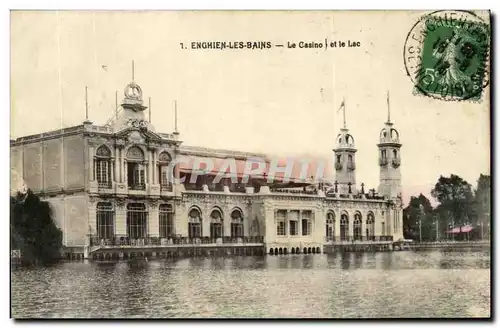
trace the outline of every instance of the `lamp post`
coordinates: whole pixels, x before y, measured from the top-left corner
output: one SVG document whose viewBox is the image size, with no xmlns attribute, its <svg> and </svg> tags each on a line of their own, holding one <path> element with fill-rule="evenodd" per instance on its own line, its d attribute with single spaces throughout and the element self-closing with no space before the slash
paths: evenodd
<svg viewBox="0 0 500 328">
<path fill-rule="evenodd" d="M 421 220 L 422 222 L 423 207 L 421 203 L 419 206 L 420 210 L 419 217 L 419 238 L 421 244 L 422 241 L 422 227 Z"/>
<path fill-rule="evenodd" d="M 484 234 L 483 227 L 483 223 L 481 220 L 480 224 L 481 228 L 481 241 L 484 241 Z"/>
<path fill-rule="evenodd" d="M 433 217 L 435 218 L 436 233 L 436 242 L 440 241 L 439 240 L 439 222 L 438 215 L 437 215 Z"/>
</svg>

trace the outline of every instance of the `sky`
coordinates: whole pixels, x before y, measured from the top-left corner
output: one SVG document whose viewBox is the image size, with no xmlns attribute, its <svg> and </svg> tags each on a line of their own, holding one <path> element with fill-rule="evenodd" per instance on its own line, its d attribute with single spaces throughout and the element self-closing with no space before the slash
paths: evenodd
<svg viewBox="0 0 500 328">
<path fill-rule="evenodd" d="M 415 94 L 412 82 L 406 74 L 403 57 L 403 49 L 407 35 L 423 12 L 384 11 L 364 12 L 193 12 L 189 11 L 137 12 L 59 12 L 19 11 L 11 13 L 11 139 L 80 124 L 85 120 L 85 85 L 88 89 L 89 118 L 96 124 L 104 124 L 114 113 L 116 91 L 121 102 L 124 88 L 132 79 L 131 61 L 135 62 L 135 80 L 142 88 L 146 102 L 150 96 L 152 123 L 158 132 L 172 133 L 174 126 L 174 99 L 178 105 L 178 128 L 184 145 L 261 152 L 277 156 L 316 157 L 332 161 L 335 137 L 342 125 L 342 113 L 337 110 L 345 98 L 347 125 L 356 142 L 357 181 L 372 189 L 378 186 L 379 172 L 377 142 L 387 116 L 387 92 L 390 92 L 391 120 L 400 133 L 404 200 L 423 192 L 427 197 L 440 175 L 458 174 L 474 186 L 480 173 L 490 174 L 489 88 L 485 89 L 481 102 L 449 102 Z M 268 41 L 274 44 L 285 44 L 284 48 L 205 50 L 183 49 L 179 46 L 202 41 Z M 324 42 L 324 39 L 360 42 L 360 47 L 319 49 L 287 48 L 288 42 Z"/>
</svg>

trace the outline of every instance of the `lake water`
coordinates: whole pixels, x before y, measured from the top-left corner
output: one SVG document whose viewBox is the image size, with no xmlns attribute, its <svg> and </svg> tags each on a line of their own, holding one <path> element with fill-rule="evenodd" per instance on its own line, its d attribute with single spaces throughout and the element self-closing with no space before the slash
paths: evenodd
<svg viewBox="0 0 500 328">
<path fill-rule="evenodd" d="M 99 264 L 91 262 L 63 263 L 47 268 L 12 268 L 11 276 L 12 317 L 17 318 L 109 318 L 202 318 L 206 317 L 229 318 L 354 318 L 435 317 L 490 317 L 490 252 L 414 252 L 406 251 L 378 253 L 350 253 L 331 255 L 291 255 L 259 257 L 197 258 L 175 260 L 152 260 L 148 262 L 122 262 L 114 264 Z"/>
</svg>

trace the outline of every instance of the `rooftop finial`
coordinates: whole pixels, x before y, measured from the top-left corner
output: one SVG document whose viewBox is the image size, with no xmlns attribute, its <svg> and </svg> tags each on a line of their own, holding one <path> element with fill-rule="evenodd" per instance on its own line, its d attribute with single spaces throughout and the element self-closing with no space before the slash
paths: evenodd
<svg viewBox="0 0 500 328">
<path fill-rule="evenodd" d="M 390 123 L 390 106 L 389 95 L 389 91 L 387 91 L 387 102 L 388 114 L 388 118 L 387 123 Z"/>
</svg>

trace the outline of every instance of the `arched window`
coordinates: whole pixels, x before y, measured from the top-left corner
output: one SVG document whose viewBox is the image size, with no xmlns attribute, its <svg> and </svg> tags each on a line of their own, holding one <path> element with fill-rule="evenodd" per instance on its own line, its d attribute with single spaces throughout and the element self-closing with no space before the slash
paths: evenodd
<svg viewBox="0 0 500 328">
<path fill-rule="evenodd" d="M 374 240 L 375 238 L 375 218 L 373 213 L 371 212 L 370 211 L 367 215 L 366 226 L 366 236 L 368 240 Z"/>
<path fill-rule="evenodd" d="M 362 238 L 362 217 L 360 213 L 358 212 L 356 212 L 354 216 L 353 227 L 353 239 L 356 240 L 361 240 Z"/>
<path fill-rule="evenodd" d="M 398 134 L 397 130 L 393 129 L 391 129 L 391 139 L 399 139 L 399 132 Z"/>
<path fill-rule="evenodd" d="M 96 214 L 97 234 L 100 239 L 110 239 L 114 238 L 114 209 L 112 204 L 108 202 L 98 202 L 96 208 Z"/>
<path fill-rule="evenodd" d="M 393 156 L 396 160 L 397 158 L 397 151 L 395 148 L 393 151 Z"/>
<path fill-rule="evenodd" d="M 189 211 L 188 216 L 188 234 L 189 238 L 201 238 L 202 234 L 202 230 L 201 213 L 197 208 L 194 208 Z"/>
<path fill-rule="evenodd" d="M 242 238 L 244 235 L 243 217 L 242 213 L 240 209 L 234 209 L 231 213 L 231 238 Z"/>
<path fill-rule="evenodd" d="M 326 237 L 327 241 L 331 241 L 335 240 L 335 216 L 334 212 L 329 212 L 327 213 L 326 226 Z"/>
<path fill-rule="evenodd" d="M 173 211 L 172 206 L 171 204 L 161 204 L 159 207 L 159 233 L 161 238 L 165 238 L 172 237 L 174 234 L 174 215 Z"/>
<path fill-rule="evenodd" d="M 223 222 L 222 213 L 219 209 L 215 209 L 211 212 L 210 219 L 210 237 L 214 239 L 223 237 Z"/>
<path fill-rule="evenodd" d="M 347 240 L 348 235 L 348 231 L 349 219 L 347 214 L 345 213 L 344 212 L 341 216 L 340 223 L 340 240 L 342 241 Z"/>
<path fill-rule="evenodd" d="M 96 150 L 96 154 L 94 160 L 94 172 L 99 188 L 104 188 L 106 189 L 111 188 L 112 175 L 112 169 L 111 152 L 108 147 L 103 145 Z"/>
<path fill-rule="evenodd" d="M 169 172 L 169 165 L 171 162 L 171 157 L 168 152 L 164 151 L 159 154 L 158 159 L 158 175 L 160 179 L 160 184 L 161 190 L 167 190 L 171 191 L 172 189 L 172 185 L 171 181 L 172 177 L 172 172 Z"/>
<path fill-rule="evenodd" d="M 133 146 L 128 149 L 126 157 L 127 157 L 127 177 L 128 185 L 129 189 L 136 190 L 144 190 L 146 181 L 145 167 L 144 163 L 145 159 L 143 151 L 137 146 Z"/>
<path fill-rule="evenodd" d="M 348 163 L 352 163 L 352 155 L 349 154 L 348 157 Z"/>
<path fill-rule="evenodd" d="M 337 159 L 337 163 L 341 163 L 341 155 L 337 155 L 336 157 Z"/>
<path fill-rule="evenodd" d="M 132 239 L 145 238 L 147 237 L 147 221 L 148 213 L 146 210 L 145 204 L 141 203 L 129 203 L 127 206 L 127 233 L 128 237 Z"/>
</svg>

